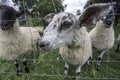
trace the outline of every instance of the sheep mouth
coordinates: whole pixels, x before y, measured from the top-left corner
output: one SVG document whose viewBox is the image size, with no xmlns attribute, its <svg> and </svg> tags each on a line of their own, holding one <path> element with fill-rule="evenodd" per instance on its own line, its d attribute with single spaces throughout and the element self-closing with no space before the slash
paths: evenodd
<svg viewBox="0 0 120 80">
<path fill-rule="evenodd" d="M 47 51 L 52 51 L 53 49 L 53 47 L 51 46 L 48 46 L 41 48 L 42 50 Z"/>
</svg>

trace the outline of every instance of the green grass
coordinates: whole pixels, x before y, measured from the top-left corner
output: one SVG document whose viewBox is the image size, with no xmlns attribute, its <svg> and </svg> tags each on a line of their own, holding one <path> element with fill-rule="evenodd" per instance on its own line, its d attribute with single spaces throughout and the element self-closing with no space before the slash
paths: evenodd
<svg viewBox="0 0 120 80">
<path fill-rule="evenodd" d="M 22 74 L 21 76 L 16 76 L 15 67 L 13 64 L 13 61 L 1 60 L 0 61 L 0 80 L 75 80 L 74 78 L 73 78 L 75 74 L 75 67 L 77 66 L 70 65 L 70 69 L 69 71 L 70 75 L 73 75 L 73 77 L 67 79 L 64 79 L 63 73 L 64 69 L 64 63 L 61 58 L 59 54 L 58 55 L 58 50 L 53 51 L 48 53 L 49 52 L 44 52 L 42 51 L 36 52 L 36 49 L 33 50 L 34 54 L 31 54 L 29 58 L 28 64 L 30 69 L 30 73 L 29 74 L 23 73 Z M 94 62 L 91 62 L 91 64 L 89 68 L 88 68 L 85 66 L 83 66 L 81 74 L 81 76 L 80 80 L 120 80 L 120 53 L 115 53 L 116 45 L 117 44 L 115 41 L 115 45 L 107 52 L 107 54 L 105 54 L 101 64 L 100 70 L 101 69 L 99 72 L 95 70 L 94 66 Z M 120 25 L 117 25 L 115 29 L 116 35 L 115 35 L 117 38 L 120 29 L 119 28 Z M 24 72 L 23 65 L 24 64 L 19 65 L 21 66 L 22 71 Z M 92 60 L 96 60 L 96 58 L 97 54 L 94 54 L 94 59 Z M 109 59 L 109 62 L 103 62 L 108 60 Z M 93 52 L 96 53 L 96 51 Z M 109 54 L 109 56 L 108 58 L 108 54 Z M 110 79 L 111 77 L 113 79 Z M 108 77 L 109 79 L 107 79 Z"/>
</svg>

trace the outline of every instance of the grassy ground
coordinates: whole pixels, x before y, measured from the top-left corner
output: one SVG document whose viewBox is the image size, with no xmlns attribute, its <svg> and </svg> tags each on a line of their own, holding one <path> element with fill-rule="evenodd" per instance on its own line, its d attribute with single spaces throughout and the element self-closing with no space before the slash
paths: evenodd
<svg viewBox="0 0 120 80">
<path fill-rule="evenodd" d="M 16 76 L 15 67 L 13 64 L 13 61 L 0 60 L 0 80 L 74 80 L 74 76 L 69 77 L 71 78 L 65 79 L 64 79 L 63 75 L 64 67 L 64 63 L 61 58 L 59 54 L 58 55 L 58 50 L 53 51 L 48 53 L 49 52 L 42 52 L 44 51 L 37 52 L 34 48 L 34 54 L 31 54 L 29 58 L 28 64 L 30 69 L 30 73 L 28 74 L 24 73 L 20 76 Z M 103 62 L 101 64 L 100 70 L 99 72 L 95 70 L 94 66 L 94 62 L 91 62 L 91 64 L 89 68 L 88 69 L 85 65 L 82 69 L 81 77 L 80 80 L 120 80 L 120 53 L 115 53 L 116 43 L 115 41 L 115 44 L 112 49 L 109 50 L 104 56 Z M 74 75 L 75 73 L 75 66 L 71 65 L 70 68 L 69 73 L 70 71 L 70 75 Z M 120 25 L 118 25 L 115 29 L 116 34 L 115 36 L 117 37 L 120 30 L 120 28 L 118 26 L 120 26 Z M 94 58 L 93 61 L 96 60 L 96 55 L 98 54 L 94 54 Z M 21 65 L 22 71 L 24 72 L 22 63 Z M 96 53 L 96 51 L 93 52 Z"/>
</svg>

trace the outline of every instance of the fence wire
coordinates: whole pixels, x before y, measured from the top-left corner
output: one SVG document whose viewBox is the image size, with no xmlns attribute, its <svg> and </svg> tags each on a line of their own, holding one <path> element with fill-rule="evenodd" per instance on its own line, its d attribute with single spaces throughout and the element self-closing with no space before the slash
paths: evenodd
<svg viewBox="0 0 120 80">
<path fill-rule="evenodd" d="M 59 50 L 57 50 L 50 52 L 38 51 L 37 52 L 36 47 L 33 46 L 33 54 L 30 55 L 28 59 L 27 59 L 29 63 L 28 64 L 30 68 L 31 72 L 27 74 L 28 73 L 21 72 L 21 75 L 28 76 L 29 76 L 29 80 L 33 77 L 38 77 L 36 76 L 40 77 L 38 79 L 40 80 L 67 80 L 65 79 L 63 74 L 64 70 L 64 62 L 59 54 Z M 93 60 L 90 61 L 91 66 L 90 64 L 89 69 L 87 66 L 83 66 L 81 74 L 79 78 L 81 79 L 79 80 L 120 80 L 120 52 L 118 53 L 115 52 L 115 51 L 117 44 L 117 37 L 120 32 L 120 29 L 116 28 L 118 29 L 115 29 L 116 36 L 115 39 L 115 43 L 113 47 L 105 53 L 105 54 L 102 61 L 101 62 L 100 71 L 98 72 L 95 70 L 95 66 L 94 65 L 97 61 L 96 62 L 96 58 L 98 54 L 96 50 L 93 52 L 94 56 Z M 6 77 L 11 78 L 10 76 L 16 75 L 15 69 L 15 67 L 13 65 L 13 60 L 7 60 L 1 59 L 0 62 L 0 79 L 5 75 Z M 71 67 L 69 70 L 71 75 L 68 76 L 68 80 L 74 80 L 75 76 L 75 68 L 72 64 Z M 28 22 L 27 15 L 27 14 L 21 19 L 19 19 L 20 23 L 24 21 L 27 23 Z M 38 19 L 43 20 L 40 18 L 31 18 L 31 20 L 35 20 Z M 19 59 L 21 62 L 23 57 L 23 56 L 22 55 Z M 54 0 L 52 0 L 54 7 L 55 8 Z M 21 24 L 25 26 L 28 24 L 23 24 L 23 23 Z M 28 5 L 24 3 L 25 1 L 23 0 L 24 5 Z M 26 79 L 22 77 L 21 79 Z M 55 12 L 57 12 L 56 9 L 55 10 Z M 116 14 L 116 15 L 120 15 L 120 14 Z M 38 25 L 36 26 L 40 26 L 42 25 Z M 37 80 L 36 78 L 33 80 Z M 118 26 L 120 26 L 119 23 Z M 23 68 L 23 67 L 24 66 L 20 67 Z M 42 78 L 43 76 L 44 78 L 44 79 Z M 40 24 L 42 24 L 41 22 Z M 16 77 L 18 76 L 14 76 Z M 24 7 L 25 9 L 25 6 Z M 51 78 L 52 76 L 52 79 Z"/>
</svg>

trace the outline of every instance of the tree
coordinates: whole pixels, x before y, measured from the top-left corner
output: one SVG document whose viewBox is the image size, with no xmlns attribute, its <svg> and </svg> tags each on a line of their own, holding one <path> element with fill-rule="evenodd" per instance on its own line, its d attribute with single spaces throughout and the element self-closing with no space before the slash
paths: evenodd
<svg viewBox="0 0 120 80">
<path fill-rule="evenodd" d="M 36 18 L 33 20 L 33 24 L 36 25 L 43 24 L 39 22 L 42 22 L 42 18 L 46 15 L 50 13 L 57 13 L 63 11 L 64 11 L 64 6 L 63 8 L 62 1 L 64 0 L 13 0 L 17 3 L 20 3 L 21 6 L 20 9 L 23 8 L 21 9 L 25 8 L 29 8 L 33 9 L 32 13 L 31 14 L 32 18 Z"/>
<path fill-rule="evenodd" d="M 78 9 L 76 13 L 76 15 L 80 15 L 81 13 L 82 12 Z"/>
</svg>

